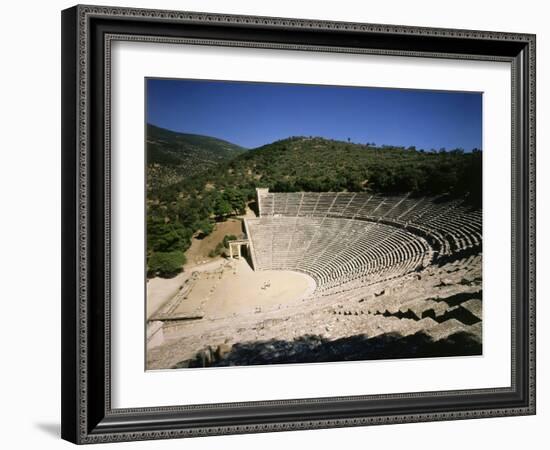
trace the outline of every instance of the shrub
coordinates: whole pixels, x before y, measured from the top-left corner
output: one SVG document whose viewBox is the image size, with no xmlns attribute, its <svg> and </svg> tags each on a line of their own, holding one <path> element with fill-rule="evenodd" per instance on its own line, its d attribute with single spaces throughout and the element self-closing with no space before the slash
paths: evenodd
<svg viewBox="0 0 550 450">
<path fill-rule="evenodd" d="M 237 238 L 236 236 L 232 235 L 225 235 L 222 241 L 217 244 L 215 248 L 209 252 L 209 257 L 213 258 L 222 254 L 226 251 L 225 250 L 229 248 L 229 241 L 236 240 Z"/>
<path fill-rule="evenodd" d="M 221 242 L 216 245 L 215 249 L 211 250 L 208 255 L 209 257 L 213 258 L 222 254 L 224 250 L 225 246 L 224 248 L 223 242 Z"/>
<path fill-rule="evenodd" d="M 184 253 L 180 251 L 174 251 L 170 252 L 154 252 L 149 259 L 147 272 L 149 277 L 158 276 L 165 278 L 172 278 L 183 270 L 182 266 L 186 263 L 186 258 Z"/>
<path fill-rule="evenodd" d="M 229 241 L 237 240 L 237 237 L 234 235 L 225 235 L 223 239 L 223 245 L 225 248 L 229 248 Z"/>
</svg>

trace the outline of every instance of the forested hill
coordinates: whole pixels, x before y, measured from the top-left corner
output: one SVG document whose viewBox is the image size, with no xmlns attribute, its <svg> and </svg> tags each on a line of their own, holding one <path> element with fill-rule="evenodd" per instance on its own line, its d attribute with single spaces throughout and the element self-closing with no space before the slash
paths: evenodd
<svg viewBox="0 0 550 450">
<path fill-rule="evenodd" d="M 146 140 L 148 172 L 148 190 L 160 188 L 178 181 L 182 179 L 184 175 L 189 176 L 208 169 L 233 158 L 247 149 L 226 141 L 208 136 L 175 132 L 148 124 Z"/>
<path fill-rule="evenodd" d="M 177 165 L 186 164 L 190 161 L 196 160 L 205 163 L 217 163 L 232 158 L 246 150 L 242 147 L 224 140 L 208 136 L 193 134 L 176 132 L 148 124 L 147 129 L 147 162 L 150 164 L 157 163 L 167 165 Z"/>
<path fill-rule="evenodd" d="M 441 194 L 446 193 L 459 196 L 469 194 L 474 197 L 480 193 L 481 185 L 481 168 L 482 156 L 480 150 L 467 153 L 460 149 L 433 151 L 418 150 L 412 146 L 408 148 L 387 146 L 377 147 L 372 144 L 360 144 L 316 138 L 294 137 L 269 144 L 243 154 L 230 161 L 227 166 L 233 180 L 241 180 L 280 192 L 309 191 L 323 192 L 354 191 L 372 191 L 389 194 L 410 192 L 421 194 Z"/>
<path fill-rule="evenodd" d="M 460 149 L 445 151 L 427 151 L 410 148 L 358 144 L 321 138 L 293 137 L 275 142 L 246 152 L 226 142 L 224 155 L 218 159 L 210 158 L 207 164 L 200 164 L 200 159 L 214 151 L 212 147 L 200 151 L 200 141 L 210 145 L 212 141 L 200 140 L 190 144 L 182 137 L 171 141 L 165 137 L 166 131 L 151 133 L 150 144 L 167 152 L 172 149 L 171 142 L 185 142 L 196 150 L 194 158 L 183 158 L 176 164 L 159 162 L 148 165 L 148 179 L 158 187 L 148 193 L 147 235 L 148 243 L 148 268 L 150 274 L 171 274 L 165 267 L 176 267 L 184 258 L 183 253 L 189 247 L 193 234 L 199 231 L 209 235 L 215 222 L 232 215 L 244 213 L 246 203 L 255 198 L 255 188 L 266 187 L 275 192 L 314 191 L 319 192 L 368 191 L 386 194 L 439 195 L 444 194 L 454 197 L 464 197 L 475 206 L 481 205 L 481 179 L 482 151 L 465 152 Z M 173 174 L 171 178 L 157 176 L 168 171 Z"/>
</svg>

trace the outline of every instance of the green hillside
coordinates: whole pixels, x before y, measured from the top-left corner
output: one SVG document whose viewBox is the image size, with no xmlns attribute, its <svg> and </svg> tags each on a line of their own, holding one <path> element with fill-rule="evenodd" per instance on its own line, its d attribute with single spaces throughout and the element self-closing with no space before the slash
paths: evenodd
<svg viewBox="0 0 550 450">
<path fill-rule="evenodd" d="M 311 191 L 319 192 L 354 191 L 372 191 L 389 194 L 411 192 L 421 194 L 441 194 L 462 195 L 469 193 L 475 196 L 481 185 L 481 152 L 465 153 L 459 149 L 451 151 L 418 151 L 413 147 L 408 148 L 387 146 L 379 147 L 368 144 L 360 144 L 316 138 L 294 137 L 272 143 L 238 156 L 227 164 L 227 171 L 232 173 L 232 179 L 241 180 L 241 184 L 261 185 L 280 192 Z M 218 182 L 223 183 L 223 179 L 217 178 Z"/>
<path fill-rule="evenodd" d="M 148 173 L 148 191 L 160 189 L 167 185 L 175 183 L 189 176 L 208 169 L 233 158 L 247 149 L 223 140 L 207 136 L 175 132 L 148 124 L 146 140 Z"/>
<path fill-rule="evenodd" d="M 215 222 L 243 212 L 247 202 L 254 199 L 256 187 L 266 187 L 278 192 L 313 191 L 319 192 L 356 191 L 368 191 L 389 194 L 411 193 L 415 195 L 446 195 L 466 198 L 474 205 L 481 205 L 481 178 L 482 156 L 480 151 L 465 153 L 460 149 L 449 151 L 429 151 L 389 146 L 377 147 L 372 144 L 361 144 L 310 137 L 291 137 L 246 152 L 228 143 L 224 143 L 223 156 L 209 158 L 208 163 L 201 165 L 199 160 L 189 157 L 176 164 L 161 161 L 149 165 L 148 177 L 154 179 L 158 187 L 148 195 L 148 257 L 156 253 L 183 252 L 189 247 L 192 235 L 198 231 L 209 234 Z M 219 141 L 201 137 L 191 145 L 188 137 L 169 141 L 162 131 L 156 138 L 156 145 L 162 144 L 165 153 L 177 153 L 167 142 L 183 142 L 194 149 L 193 155 L 210 155 L 217 152 L 211 147 Z M 173 170 L 174 175 L 171 179 L 158 177 L 153 170 Z M 150 273 L 163 273 L 151 265 Z M 199 164 L 192 167 L 186 164 Z"/>
</svg>

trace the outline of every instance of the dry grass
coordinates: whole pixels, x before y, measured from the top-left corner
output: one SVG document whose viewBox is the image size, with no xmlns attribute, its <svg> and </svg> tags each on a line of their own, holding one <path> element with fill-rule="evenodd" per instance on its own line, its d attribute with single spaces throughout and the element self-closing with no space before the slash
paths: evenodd
<svg viewBox="0 0 550 450">
<path fill-rule="evenodd" d="M 242 229 L 242 221 L 235 219 L 228 219 L 226 222 L 217 222 L 213 232 L 209 235 L 202 239 L 193 238 L 192 240 L 191 247 L 186 251 L 187 262 L 184 268 L 187 270 L 192 267 L 213 260 L 207 255 L 213 250 L 214 250 L 217 244 L 222 241 L 225 235 L 234 235 L 238 237 L 243 234 Z"/>
</svg>

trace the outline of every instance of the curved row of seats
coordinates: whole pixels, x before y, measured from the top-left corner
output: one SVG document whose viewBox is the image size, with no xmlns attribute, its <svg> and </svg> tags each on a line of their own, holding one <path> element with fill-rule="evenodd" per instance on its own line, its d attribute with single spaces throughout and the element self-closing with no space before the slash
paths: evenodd
<svg viewBox="0 0 550 450">
<path fill-rule="evenodd" d="M 252 246 L 255 269 L 288 270 L 300 271 L 311 276 L 317 283 L 317 292 L 326 295 L 375 283 L 400 276 L 428 265 L 431 259 L 431 248 L 424 239 L 404 229 L 384 224 L 353 219 L 326 217 L 278 217 L 270 216 L 246 220 Z"/>
<path fill-rule="evenodd" d="M 265 190 L 258 193 L 260 217 L 278 217 L 341 218 L 379 222 L 400 227 L 425 238 L 440 256 L 445 256 L 462 251 L 482 247 L 482 217 L 480 209 L 473 209 L 460 200 L 446 201 L 441 197 L 427 197 L 413 198 L 408 195 L 400 196 L 381 196 L 363 192 L 355 193 L 344 192 L 334 193 L 312 193 L 308 192 L 292 193 L 271 193 Z"/>
</svg>

